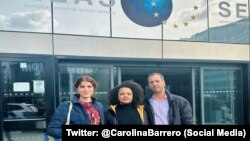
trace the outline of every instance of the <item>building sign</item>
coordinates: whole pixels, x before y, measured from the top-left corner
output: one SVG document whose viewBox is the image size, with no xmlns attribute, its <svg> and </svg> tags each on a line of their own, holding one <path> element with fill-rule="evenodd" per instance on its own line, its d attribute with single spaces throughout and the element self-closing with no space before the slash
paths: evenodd
<svg viewBox="0 0 250 141">
<path fill-rule="evenodd" d="M 121 2 L 122 8 L 124 12 L 131 20 L 137 24 L 144 26 L 148 26 L 149 27 L 161 25 L 163 20 L 164 21 L 167 20 L 171 14 L 173 5 L 172 4 L 172 0 L 128 0 L 122 0 Z"/>
<path fill-rule="evenodd" d="M 185 0 L 185 4 L 182 0 L 22 0 L 2 0 L 0 7 L 0 30 L 28 31 L 35 32 L 43 32 L 64 34 L 83 35 L 134 38 L 153 39 L 176 40 L 201 41 L 221 42 L 244 43 L 249 43 L 249 0 Z M 222 35 L 218 29 L 213 30 L 217 32 L 207 31 L 213 28 L 218 28 L 224 31 L 228 31 L 229 26 L 233 26 L 233 35 L 244 32 L 244 39 L 238 39 L 238 37 L 230 37 L 231 35 L 225 33 Z M 213 33 L 208 36 L 208 32 Z M 229 36 L 224 38 L 224 34 Z M 16 1 L 14 6 L 13 1 Z"/>
</svg>

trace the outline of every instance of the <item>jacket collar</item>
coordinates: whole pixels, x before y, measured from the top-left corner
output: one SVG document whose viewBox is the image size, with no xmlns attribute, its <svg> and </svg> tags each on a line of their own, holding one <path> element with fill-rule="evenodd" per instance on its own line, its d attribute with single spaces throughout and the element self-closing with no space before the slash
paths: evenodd
<svg viewBox="0 0 250 141">
<path fill-rule="evenodd" d="M 166 89 L 165 93 L 167 97 L 168 101 L 172 101 L 173 99 L 173 97 L 171 93 L 167 90 Z M 145 96 L 146 101 L 147 100 L 149 100 L 153 95 L 153 93 L 151 93 Z"/>
<path fill-rule="evenodd" d="M 143 123 L 145 123 L 144 114 L 144 105 L 138 105 L 137 108 L 137 110 L 141 119 Z M 116 109 L 117 105 L 110 105 L 109 110 L 110 108 L 112 112 L 113 111 L 115 113 L 116 113 Z"/>
</svg>

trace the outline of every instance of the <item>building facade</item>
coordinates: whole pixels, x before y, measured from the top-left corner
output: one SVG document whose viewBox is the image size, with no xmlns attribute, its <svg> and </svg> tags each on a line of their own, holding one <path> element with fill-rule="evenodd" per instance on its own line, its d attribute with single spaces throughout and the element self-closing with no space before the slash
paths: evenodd
<svg viewBox="0 0 250 141">
<path fill-rule="evenodd" d="M 183 96 L 189 100 L 192 105 L 195 123 L 199 125 L 216 124 L 232 124 L 241 125 L 250 123 L 250 40 L 249 0 L 187 0 L 184 5 L 183 0 L 140 0 L 136 1 L 126 0 L 2 0 L 0 7 L 0 69 L 1 75 L 0 92 L 0 125 L 1 129 L 0 137 L 2 141 L 19 140 L 42 140 L 44 131 L 56 107 L 63 101 L 69 100 L 75 92 L 74 87 L 75 80 L 81 75 L 89 75 L 95 78 L 99 84 L 96 96 L 106 107 L 108 104 L 107 91 L 125 80 L 134 80 L 142 85 L 146 93 L 148 94 L 147 77 L 150 72 L 161 72 L 166 78 L 167 87 L 170 92 Z"/>
</svg>

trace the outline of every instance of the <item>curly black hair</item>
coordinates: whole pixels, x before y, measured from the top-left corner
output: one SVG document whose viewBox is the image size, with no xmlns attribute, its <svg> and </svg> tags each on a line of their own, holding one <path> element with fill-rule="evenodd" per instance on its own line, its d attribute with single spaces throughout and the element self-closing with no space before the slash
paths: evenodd
<svg viewBox="0 0 250 141">
<path fill-rule="evenodd" d="M 131 80 L 127 80 L 129 81 L 125 81 L 119 85 L 110 90 L 108 94 L 110 103 L 112 105 L 117 105 L 121 102 L 118 101 L 118 95 L 119 89 L 124 87 L 129 88 L 132 90 L 133 94 L 132 106 L 136 107 L 141 104 L 143 104 L 144 96 L 144 91 L 140 84 L 137 83 Z"/>
</svg>

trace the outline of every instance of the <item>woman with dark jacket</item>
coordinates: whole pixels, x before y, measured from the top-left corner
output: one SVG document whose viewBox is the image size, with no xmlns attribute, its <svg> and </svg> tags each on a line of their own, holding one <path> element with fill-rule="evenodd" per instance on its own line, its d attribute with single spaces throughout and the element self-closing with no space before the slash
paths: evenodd
<svg viewBox="0 0 250 141">
<path fill-rule="evenodd" d="M 143 90 L 141 86 L 137 83 L 132 81 L 126 81 L 109 91 L 109 95 L 110 105 L 106 113 L 106 124 L 111 125 L 143 125 L 148 124 L 147 117 L 147 115 L 144 110 L 144 106 L 142 105 L 144 97 Z"/>
<path fill-rule="evenodd" d="M 97 85 L 96 81 L 91 77 L 89 76 L 81 76 L 75 83 L 75 87 L 76 89 L 78 94 L 75 94 L 72 100 L 71 101 L 73 104 L 70 117 L 70 125 L 103 125 L 104 123 L 104 109 L 102 104 L 96 100 L 93 96 L 94 92 L 96 91 Z M 67 115 L 69 107 L 69 102 L 62 102 L 56 110 L 47 128 L 47 134 L 56 138 L 61 138 L 62 136 L 62 131 L 61 126 L 65 124 L 66 123 Z"/>
</svg>

